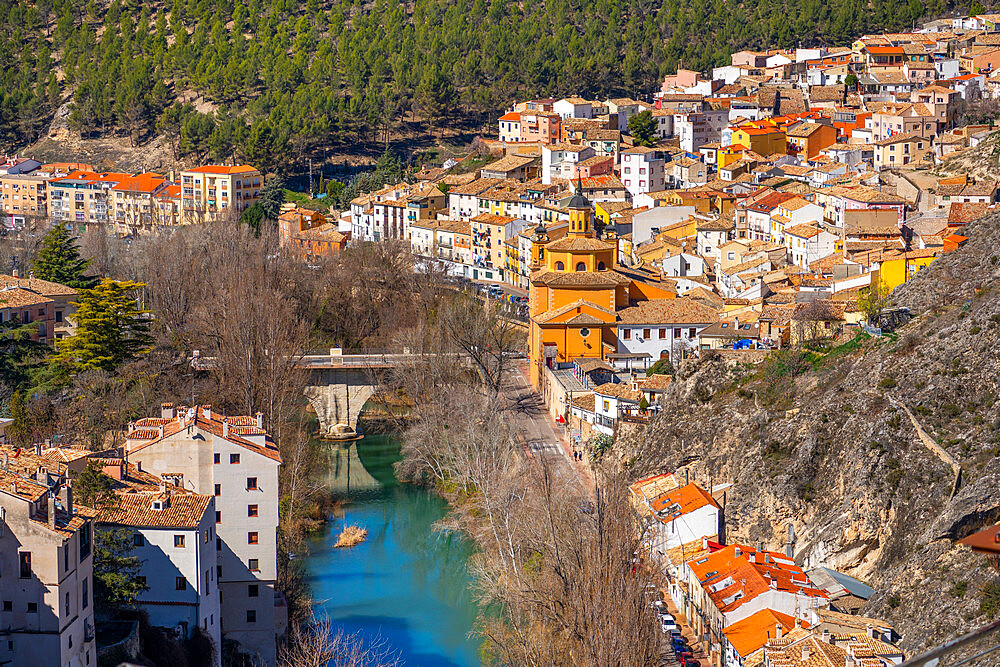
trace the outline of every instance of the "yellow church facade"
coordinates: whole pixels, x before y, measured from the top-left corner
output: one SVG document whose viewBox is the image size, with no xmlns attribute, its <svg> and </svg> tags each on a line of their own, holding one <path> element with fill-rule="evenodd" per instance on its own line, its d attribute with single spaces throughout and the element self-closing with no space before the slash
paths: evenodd
<svg viewBox="0 0 1000 667">
<path fill-rule="evenodd" d="M 615 269 L 616 245 L 596 238 L 593 229 L 590 203 L 577 189 L 577 194 L 569 202 L 569 229 L 565 237 L 550 242 L 543 226 L 536 228 L 532 243 L 532 270 L 529 288 L 529 340 L 530 380 L 536 388 L 541 386 L 543 368 L 584 358 L 604 360 L 606 352 L 615 350 L 617 310 L 630 306 L 633 301 L 651 298 L 673 298 L 675 294 L 665 289 L 647 284 L 638 284 Z"/>
</svg>

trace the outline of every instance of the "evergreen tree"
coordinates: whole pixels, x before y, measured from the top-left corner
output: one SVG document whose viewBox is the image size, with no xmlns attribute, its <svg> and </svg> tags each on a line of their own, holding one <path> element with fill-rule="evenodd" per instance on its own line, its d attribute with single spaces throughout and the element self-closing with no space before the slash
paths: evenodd
<svg viewBox="0 0 1000 667">
<path fill-rule="evenodd" d="M 95 280 L 83 275 L 91 261 L 81 258 L 76 242 L 64 225 L 58 224 L 47 232 L 32 265 L 34 277 L 54 282 L 78 289 L 91 287 Z"/>
<path fill-rule="evenodd" d="M 24 395 L 20 392 L 15 392 L 11 397 L 8 409 L 9 417 L 13 420 L 6 429 L 7 436 L 11 443 L 19 447 L 24 447 L 31 444 L 32 427 L 30 413 Z"/>
<path fill-rule="evenodd" d="M 110 371 L 148 351 L 153 340 L 149 334 L 150 312 L 139 308 L 136 303 L 136 292 L 146 286 L 142 283 L 104 279 L 92 289 L 80 290 L 76 314 L 77 332 L 72 336 L 57 341 L 57 351 L 56 360 L 77 372 L 86 370 L 101 369 Z"/>
<path fill-rule="evenodd" d="M 652 146 L 655 142 L 656 121 L 649 110 L 645 110 L 632 116 L 628 121 L 628 129 L 636 146 Z"/>
<path fill-rule="evenodd" d="M 240 222 L 247 225 L 253 230 L 255 235 L 259 237 L 264 218 L 264 209 L 259 201 L 245 209 L 240 218 Z"/>
<path fill-rule="evenodd" d="M 283 180 L 280 176 L 272 176 L 267 178 L 260 191 L 258 202 L 260 205 L 265 219 L 270 220 L 276 220 L 280 212 L 281 206 L 285 200 L 285 184 Z"/>
<path fill-rule="evenodd" d="M 121 528 L 96 530 L 94 536 L 94 547 L 93 570 L 95 603 L 98 609 L 106 611 L 134 603 L 139 593 L 147 590 L 147 586 L 140 584 L 137 577 L 143 561 L 133 554 L 133 539 L 131 529 Z"/>
<path fill-rule="evenodd" d="M 32 339 L 38 332 L 38 323 L 32 323 L 21 325 L 16 318 L 4 323 L 0 323 L 0 383 L 17 391 L 23 390 L 32 373 L 40 364 L 40 360 L 49 350 L 48 345 Z"/>
<path fill-rule="evenodd" d="M 74 481 L 73 486 L 76 500 L 86 506 L 100 510 L 117 505 L 117 497 L 114 492 L 114 484 L 111 478 L 104 474 L 100 466 L 97 462 L 90 460 L 85 468 Z"/>
</svg>

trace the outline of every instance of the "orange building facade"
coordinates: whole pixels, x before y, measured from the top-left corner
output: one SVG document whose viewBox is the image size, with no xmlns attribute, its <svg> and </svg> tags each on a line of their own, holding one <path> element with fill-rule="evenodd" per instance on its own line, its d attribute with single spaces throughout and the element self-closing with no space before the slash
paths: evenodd
<svg viewBox="0 0 1000 667">
<path fill-rule="evenodd" d="M 529 287 L 529 341 L 530 379 L 535 387 L 541 387 L 543 368 L 582 359 L 605 359 L 605 353 L 615 351 L 617 310 L 649 298 L 673 298 L 675 294 L 657 286 L 636 283 L 615 269 L 616 246 L 595 237 L 590 201 L 578 193 L 568 202 L 569 218 L 567 236 L 557 240 L 549 240 L 544 226 L 537 227 L 532 241 L 532 270 Z"/>
</svg>

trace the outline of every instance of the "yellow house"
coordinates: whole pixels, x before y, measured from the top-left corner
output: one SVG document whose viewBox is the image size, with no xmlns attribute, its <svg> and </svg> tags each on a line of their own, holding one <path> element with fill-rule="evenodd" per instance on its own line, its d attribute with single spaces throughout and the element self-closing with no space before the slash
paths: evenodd
<svg viewBox="0 0 1000 667">
<path fill-rule="evenodd" d="M 654 198 L 657 206 L 694 206 L 696 211 L 705 213 L 711 211 L 713 203 L 713 193 L 704 190 L 684 189 L 668 190 L 661 193 L 656 193 Z"/>
<path fill-rule="evenodd" d="M 722 169 L 742 159 L 745 151 L 749 150 L 748 146 L 735 142 L 728 146 L 721 147 L 718 152 L 718 168 Z"/>
<path fill-rule="evenodd" d="M 925 249 L 905 252 L 897 252 L 885 255 L 880 263 L 877 276 L 873 276 L 873 281 L 879 279 L 886 288 L 891 291 L 911 278 L 932 263 L 938 256 L 935 251 Z"/>
<path fill-rule="evenodd" d="M 769 125 L 759 127 L 751 125 L 742 125 L 732 135 L 732 145 L 739 144 L 762 156 L 767 156 L 775 154 L 785 154 L 787 149 L 786 135 L 784 131 Z"/>
<path fill-rule="evenodd" d="M 535 387 L 541 387 L 543 368 L 583 358 L 605 359 L 606 346 L 614 350 L 617 310 L 632 305 L 630 301 L 676 296 L 665 289 L 649 285 L 635 285 L 631 279 L 614 269 L 618 245 L 595 238 L 590 202 L 579 190 L 568 202 L 569 226 L 566 238 L 549 241 L 544 225 L 537 226 L 532 242 L 532 271 L 529 288 L 529 340 L 530 378 Z"/>
</svg>

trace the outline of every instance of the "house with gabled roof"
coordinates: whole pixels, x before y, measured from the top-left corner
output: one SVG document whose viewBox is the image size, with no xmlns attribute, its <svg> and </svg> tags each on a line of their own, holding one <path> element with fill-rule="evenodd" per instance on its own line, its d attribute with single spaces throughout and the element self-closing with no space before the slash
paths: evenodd
<svg viewBox="0 0 1000 667">
<path fill-rule="evenodd" d="M 764 609 L 771 609 L 814 625 L 819 621 L 818 610 L 829 602 L 828 596 L 812 582 L 792 558 L 781 553 L 757 549 L 741 544 L 734 544 L 720 549 L 700 559 L 687 562 L 687 585 L 688 597 L 682 611 L 689 620 L 697 636 L 708 636 L 712 644 L 722 647 L 725 638 L 724 631 L 732 625 Z"/>
<path fill-rule="evenodd" d="M 280 592 L 275 589 L 277 571 L 278 473 L 282 458 L 277 447 L 263 426 L 262 412 L 252 416 L 226 416 L 213 411 L 209 405 L 187 407 L 164 403 L 159 416 L 141 419 L 131 424 L 126 436 L 124 450 L 127 461 L 143 472 L 169 476 L 175 485 L 187 491 L 215 498 L 215 530 L 218 554 L 218 584 L 222 597 L 221 616 L 224 637 L 237 641 L 244 652 L 259 655 L 267 665 L 276 660 L 276 637 L 284 632 L 285 619 L 277 612 Z"/>
</svg>

